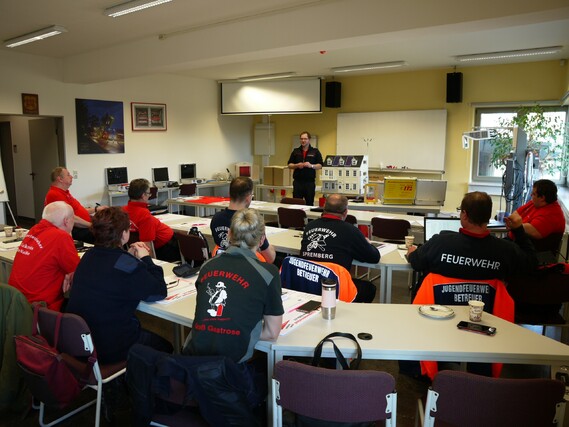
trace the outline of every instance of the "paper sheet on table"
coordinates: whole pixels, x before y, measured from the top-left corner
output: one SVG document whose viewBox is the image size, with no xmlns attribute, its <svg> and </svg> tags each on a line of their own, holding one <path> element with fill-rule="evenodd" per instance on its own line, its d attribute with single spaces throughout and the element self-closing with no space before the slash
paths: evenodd
<svg viewBox="0 0 569 427">
<path fill-rule="evenodd" d="M 165 277 L 168 289 L 167 297 L 163 300 L 156 302 L 162 304 L 169 304 L 189 296 L 196 294 L 197 291 L 195 285 L 197 275 L 189 278 L 179 278 L 175 275 L 171 275 Z"/>
<path fill-rule="evenodd" d="M 21 240 L 19 240 L 14 242 L 10 242 L 4 243 L 6 242 L 0 242 L 0 251 L 10 251 L 16 249 L 20 246 L 21 242 Z"/>
<path fill-rule="evenodd" d="M 201 218 L 197 221 L 192 221 L 184 222 L 176 224 L 172 224 L 171 226 L 176 229 L 186 230 L 189 231 L 192 227 L 196 227 L 199 229 L 207 228 L 209 227 L 211 222 L 211 218 Z"/>
<path fill-rule="evenodd" d="M 381 256 L 384 256 L 391 252 L 398 249 L 397 248 L 397 244 L 381 242 L 376 241 L 372 241 L 372 245 L 376 247 L 379 251 Z"/>
<path fill-rule="evenodd" d="M 267 226 L 269 227 L 265 227 L 265 235 L 268 236 L 280 233 L 287 231 L 287 229 L 274 227 Z"/>
<path fill-rule="evenodd" d="M 315 295 L 305 294 L 294 292 L 290 292 L 283 288 L 283 309 L 284 307 L 283 321 L 280 335 L 285 335 L 297 327 L 320 313 L 320 309 L 307 312 L 300 311 L 296 309 L 312 299 L 318 300 L 320 298 Z"/>
<path fill-rule="evenodd" d="M 156 215 L 155 218 L 156 218 L 163 223 L 167 223 L 173 221 L 179 220 L 183 215 L 169 213 L 165 213 L 165 214 Z"/>
</svg>

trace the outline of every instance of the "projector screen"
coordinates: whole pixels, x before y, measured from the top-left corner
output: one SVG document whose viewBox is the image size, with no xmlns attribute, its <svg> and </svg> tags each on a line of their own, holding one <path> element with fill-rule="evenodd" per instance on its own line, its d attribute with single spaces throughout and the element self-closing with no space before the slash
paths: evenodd
<svg viewBox="0 0 569 427">
<path fill-rule="evenodd" d="M 275 81 L 237 82 L 220 82 L 221 96 L 220 110 L 221 114 L 232 115 L 275 114 L 306 113 L 322 113 L 321 96 L 321 80 L 317 78 L 300 79 Z"/>
</svg>

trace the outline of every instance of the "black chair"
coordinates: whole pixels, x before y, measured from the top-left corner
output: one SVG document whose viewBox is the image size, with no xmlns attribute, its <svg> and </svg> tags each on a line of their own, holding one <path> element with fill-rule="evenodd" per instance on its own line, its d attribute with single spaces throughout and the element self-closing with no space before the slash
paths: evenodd
<svg viewBox="0 0 569 427">
<path fill-rule="evenodd" d="M 201 266 L 206 260 L 210 258 L 209 248 L 206 240 L 199 236 L 176 231 L 175 235 L 179 245 L 182 263 L 187 263 L 194 267 Z"/>
<path fill-rule="evenodd" d="M 558 262 L 560 250 L 562 242 L 563 237 L 563 233 L 553 233 L 548 236 L 542 239 L 532 239 L 537 255 L 539 264 L 550 264 Z"/>
<path fill-rule="evenodd" d="M 387 427 L 396 425 L 397 394 L 395 390 L 395 380 L 389 373 L 373 370 L 338 370 L 316 367 L 292 361 L 280 361 L 275 366 L 272 385 L 273 389 L 273 395 L 276 400 L 273 404 L 273 425 L 282 425 L 279 421 L 282 417 L 282 409 L 287 409 L 298 416 L 321 420 L 319 425 L 325 425 L 325 422 L 338 422 L 351 423 L 384 421 Z"/>
<path fill-rule="evenodd" d="M 285 204 L 302 205 L 306 205 L 306 204 L 305 200 L 301 198 L 287 197 L 283 197 L 280 203 Z"/>
<path fill-rule="evenodd" d="M 197 190 L 197 184 L 193 183 L 191 184 L 184 184 L 180 185 L 179 190 L 179 195 L 181 196 L 190 197 L 195 195 Z"/>
<path fill-rule="evenodd" d="M 127 250 L 132 243 L 139 242 L 140 240 L 140 235 L 138 231 L 132 230 L 131 229 L 128 242 L 125 245 L 124 249 Z M 155 250 L 153 241 L 148 241 L 150 242 L 144 242 L 149 246 L 150 250 L 150 255 L 151 257 L 156 259 L 156 252 Z"/>
<path fill-rule="evenodd" d="M 419 400 L 419 417 L 424 413 L 424 422 L 420 425 L 427 427 L 444 424 L 465 427 L 478 426 L 491 427 L 514 426 L 562 426 L 565 409 L 565 385 L 561 381 L 549 379 L 515 379 L 493 378 L 456 371 L 441 371 L 436 376 L 428 393 L 424 412 L 422 408 L 422 401 Z"/>
<path fill-rule="evenodd" d="M 372 229 L 372 236 L 389 243 L 404 243 L 406 237 L 409 233 L 411 226 L 409 221 L 400 219 L 390 219 L 377 217 L 372 219 L 371 223 Z"/>
<path fill-rule="evenodd" d="M 305 224 L 306 226 L 307 216 L 305 211 L 300 209 L 289 208 L 279 207 L 277 210 L 278 219 L 278 223 L 280 228 L 284 228 L 300 230 L 304 230 Z"/>
</svg>

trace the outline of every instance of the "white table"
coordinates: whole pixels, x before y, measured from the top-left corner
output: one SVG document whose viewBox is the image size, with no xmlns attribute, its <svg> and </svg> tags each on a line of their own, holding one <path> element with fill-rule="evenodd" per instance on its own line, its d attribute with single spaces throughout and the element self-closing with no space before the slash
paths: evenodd
<svg viewBox="0 0 569 427">
<path fill-rule="evenodd" d="M 492 337 L 459 330 L 455 327 L 460 320 L 468 320 L 468 306 L 453 306 L 457 316 L 450 319 L 438 320 L 425 317 L 418 313 L 418 306 L 401 304 L 350 304 L 338 301 L 335 320 L 326 320 L 316 316 L 284 336 L 280 336 L 275 342 L 259 341 L 255 348 L 268 354 L 268 374 L 271 379 L 274 365 L 285 356 L 312 356 L 316 344 L 327 334 L 338 331 L 351 333 L 356 336 L 361 332 L 369 333 L 374 337 L 370 341 L 358 340 L 362 348 L 364 359 L 403 360 L 430 360 L 490 363 L 533 364 L 566 364 L 569 360 L 569 346 L 543 336 L 484 312 L 482 324 L 497 327 L 497 334 Z M 140 302 L 139 310 L 184 326 L 191 327 L 195 310 L 195 295 L 167 305 Z M 335 341 L 347 357 L 355 357 L 355 349 L 351 341 L 339 338 Z M 334 357 L 332 347 L 326 346 L 323 352 L 323 357 Z M 273 409 L 276 404 L 274 396 L 268 395 Z M 279 412 L 272 410 L 273 415 Z M 275 425 L 280 425 L 277 419 Z"/>
<path fill-rule="evenodd" d="M 373 264 L 365 263 L 354 260 L 352 264 L 364 267 L 380 270 L 380 286 L 379 303 L 391 303 L 392 285 L 392 281 L 393 271 L 412 271 L 412 267 L 404 258 L 399 250 L 397 250 L 382 256 L 378 264 Z M 267 227 L 267 236 L 269 241 L 277 251 L 293 255 L 299 255 L 301 246 L 302 232 L 294 230 Z M 211 248 L 214 245 L 209 226 L 209 219 L 171 214 L 164 216 L 164 222 L 174 229 L 187 232 L 192 226 L 197 225 L 200 230 L 208 240 Z"/>
</svg>

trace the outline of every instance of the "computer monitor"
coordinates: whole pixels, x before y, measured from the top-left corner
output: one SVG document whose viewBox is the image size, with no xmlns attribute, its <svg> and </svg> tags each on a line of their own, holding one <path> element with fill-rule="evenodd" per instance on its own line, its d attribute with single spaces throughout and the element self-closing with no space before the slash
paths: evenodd
<svg viewBox="0 0 569 427">
<path fill-rule="evenodd" d="M 252 177 L 252 164 L 247 162 L 241 162 L 239 163 L 235 163 L 234 168 L 234 177 L 240 176 L 245 177 Z"/>
<path fill-rule="evenodd" d="M 107 185 L 119 185 L 128 184 L 129 182 L 128 180 L 127 167 L 117 167 L 115 168 L 106 168 L 106 177 Z"/>
<path fill-rule="evenodd" d="M 425 243 L 434 235 L 439 233 L 444 230 L 454 231 L 458 232 L 461 226 L 460 218 L 438 217 L 424 217 L 424 237 Z"/>
<path fill-rule="evenodd" d="M 197 178 L 196 169 L 196 165 L 195 163 L 193 164 L 181 164 L 180 167 L 180 178 L 183 179 L 193 179 Z"/>
<path fill-rule="evenodd" d="M 166 185 L 169 181 L 169 177 L 168 168 L 166 167 L 162 167 L 158 168 L 153 168 L 152 171 L 153 182 L 156 184 L 157 183 L 166 183 Z"/>
</svg>

